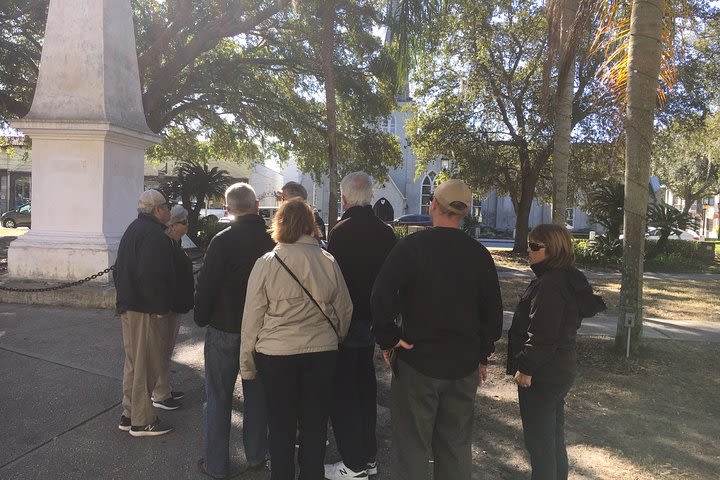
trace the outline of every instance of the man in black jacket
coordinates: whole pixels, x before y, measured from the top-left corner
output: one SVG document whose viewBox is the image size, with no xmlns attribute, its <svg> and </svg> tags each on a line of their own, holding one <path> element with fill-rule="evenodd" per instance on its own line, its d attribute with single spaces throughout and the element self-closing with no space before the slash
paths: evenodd
<svg viewBox="0 0 720 480">
<path fill-rule="evenodd" d="M 151 393 L 155 385 L 162 367 L 165 348 L 163 340 L 164 322 L 168 320 L 175 292 L 175 277 L 170 238 L 163 232 L 170 217 L 170 208 L 164 196 L 158 190 L 147 190 L 140 196 L 138 204 L 139 217 L 129 225 L 120 241 L 114 275 L 116 290 L 116 308 L 122 319 L 123 340 L 126 353 L 123 376 L 123 412 L 120 419 L 119 429 L 137 437 L 161 435 L 172 431 L 172 427 L 161 424 L 155 413 L 151 400 Z"/>
<path fill-rule="evenodd" d="M 334 383 L 334 395 L 331 416 L 336 442 L 342 461 L 325 467 L 325 478 L 331 480 L 347 478 L 359 478 L 377 473 L 376 456 L 376 395 L 377 387 L 374 363 L 374 341 L 371 331 L 370 293 L 376 277 L 385 259 L 396 243 L 394 232 L 375 215 L 370 204 L 373 194 L 371 178 L 363 172 L 355 172 L 347 175 L 341 182 L 341 198 L 345 211 L 342 218 L 329 233 L 328 250 L 336 259 L 341 269 L 353 302 L 353 313 L 350 328 L 344 341 L 339 347 Z"/>
<path fill-rule="evenodd" d="M 432 452 L 435 479 L 470 480 L 472 464 L 472 421 L 476 388 L 486 379 L 488 357 L 494 350 L 494 342 L 501 336 L 503 315 L 498 278 L 494 263 L 487 249 L 459 229 L 460 222 L 469 209 L 472 197 L 470 189 L 461 180 L 448 180 L 437 187 L 429 209 L 434 228 L 413 234 L 398 242 L 381 269 L 373 288 L 371 301 L 375 335 L 387 361 L 392 358 L 391 407 L 393 443 L 392 479 L 413 480 L 428 477 L 428 450 Z M 401 325 L 396 324 L 397 312 L 401 314 Z"/>
<path fill-rule="evenodd" d="M 207 403 L 204 410 L 205 457 L 197 463 L 200 471 L 216 478 L 224 478 L 230 474 L 229 457 L 229 440 L 233 391 L 239 370 L 239 355 L 241 336 L 242 316 L 245 303 L 248 278 L 257 259 L 274 248 L 274 243 L 267 231 L 266 224 L 258 212 L 259 204 L 254 190 L 248 183 L 236 183 L 228 188 L 225 193 L 227 210 L 235 219 L 231 226 L 220 232 L 211 240 L 198 276 L 195 299 L 194 320 L 200 326 L 207 326 L 204 353 Z M 250 468 L 260 468 L 264 466 L 268 452 L 267 413 L 264 394 L 260 380 L 242 381 L 244 405 L 243 412 L 243 439 L 246 457 Z"/>
</svg>

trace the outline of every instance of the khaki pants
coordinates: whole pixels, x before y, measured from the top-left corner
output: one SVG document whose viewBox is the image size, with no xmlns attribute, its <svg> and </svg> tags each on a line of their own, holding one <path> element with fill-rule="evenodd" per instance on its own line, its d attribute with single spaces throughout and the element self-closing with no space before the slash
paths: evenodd
<svg viewBox="0 0 720 480">
<path fill-rule="evenodd" d="M 151 396 L 155 401 L 163 401 L 170 398 L 172 389 L 170 383 L 169 374 L 170 364 L 178 333 L 180 324 L 181 314 L 171 312 L 168 317 L 161 319 L 154 319 L 161 324 L 161 339 L 163 343 L 161 350 L 163 354 L 162 365 L 158 378 Z"/>
<path fill-rule="evenodd" d="M 162 333 L 165 319 L 151 318 L 150 314 L 132 311 L 127 311 L 121 315 L 123 339 L 126 354 L 123 375 L 123 415 L 130 417 L 133 426 L 143 426 L 153 423 L 157 418 L 149 395 L 156 383 L 162 367 L 163 351 Z"/>
</svg>

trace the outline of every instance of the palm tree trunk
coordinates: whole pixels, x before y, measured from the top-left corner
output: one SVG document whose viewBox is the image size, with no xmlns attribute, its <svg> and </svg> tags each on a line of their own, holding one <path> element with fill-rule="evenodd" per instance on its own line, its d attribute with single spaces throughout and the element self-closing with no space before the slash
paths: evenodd
<svg viewBox="0 0 720 480">
<path fill-rule="evenodd" d="M 329 177 L 328 232 L 337 223 L 338 211 L 338 197 L 339 183 L 337 163 L 337 141 L 336 96 L 334 62 L 334 32 L 336 9 L 334 0 L 323 0 L 322 27 L 322 65 L 325 78 L 328 153 Z"/>
<path fill-rule="evenodd" d="M 624 349 L 628 338 L 627 320 L 634 319 L 630 333 L 631 349 L 636 352 L 642 329 L 643 265 L 645 244 L 646 216 L 649 195 L 648 189 L 653 132 L 653 124 L 661 59 L 663 20 L 663 0 L 633 0 L 631 16 L 628 61 L 627 107 L 625 124 L 626 140 L 625 201 L 623 259 L 619 317 L 616 336 L 616 347 Z"/>
<path fill-rule="evenodd" d="M 569 164 L 572 124 L 572 112 L 574 92 L 575 60 L 573 55 L 565 75 L 558 78 L 558 91 L 555 118 L 553 165 L 552 220 L 554 224 L 565 225 L 565 214 L 567 207 L 568 169 Z M 564 0 L 561 22 L 560 53 L 559 58 L 562 63 L 564 54 L 570 47 L 568 44 L 571 30 L 577 13 L 579 0 Z"/>
</svg>

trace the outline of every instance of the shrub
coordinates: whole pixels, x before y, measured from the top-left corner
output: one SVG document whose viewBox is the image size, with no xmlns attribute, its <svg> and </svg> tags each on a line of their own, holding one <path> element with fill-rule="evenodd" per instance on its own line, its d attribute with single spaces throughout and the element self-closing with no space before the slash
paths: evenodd
<svg viewBox="0 0 720 480">
<path fill-rule="evenodd" d="M 216 217 L 212 216 L 208 216 L 199 220 L 199 228 L 197 236 L 197 243 L 199 248 L 206 249 L 213 237 L 222 230 L 228 227 L 228 224 L 224 223 L 219 223 Z"/>
</svg>

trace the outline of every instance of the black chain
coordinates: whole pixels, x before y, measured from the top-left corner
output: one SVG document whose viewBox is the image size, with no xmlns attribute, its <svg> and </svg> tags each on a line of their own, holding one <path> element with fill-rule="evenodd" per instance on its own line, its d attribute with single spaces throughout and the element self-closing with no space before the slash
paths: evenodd
<svg viewBox="0 0 720 480">
<path fill-rule="evenodd" d="M 45 292 L 58 290 L 80 285 L 89 281 L 100 277 L 115 269 L 115 265 L 113 265 L 99 272 L 89 276 L 83 279 L 71 282 L 50 287 L 36 288 L 19 288 L 0 286 L 0 290 L 4 291 L 28 293 L 35 292 Z M 8 267 L 4 267 L 5 270 Z"/>
<path fill-rule="evenodd" d="M 4 291 L 25 293 L 38 292 L 45 292 L 59 290 L 80 285 L 89 281 L 100 277 L 114 270 L 115 270 L 115 265 L 113 265 L 99 272 L 89 276 L 83 279 L 71 282 L 50 287 L 36 288 L 19 288 L 0 286 L 0 290 Z M 201 259 L 205 255 L 200 255 L 194 258 L 191 258 L 191 262 Z M 0 267 L 0 271 L 3 271 L 7 270 L 7 266 Z M 200 269 L 193 271 L 193 275 L 196 275 Z"/>
</svg>

